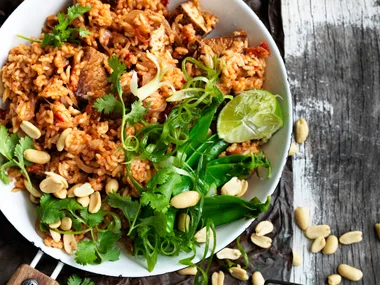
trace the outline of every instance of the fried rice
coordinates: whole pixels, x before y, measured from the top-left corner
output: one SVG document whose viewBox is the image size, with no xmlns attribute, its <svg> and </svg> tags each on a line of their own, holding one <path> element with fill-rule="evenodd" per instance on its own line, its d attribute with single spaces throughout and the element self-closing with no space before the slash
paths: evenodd
<svg viewBox="0 0 380 285">
<path fill-rule="evenodd" d="M 154 54 L 171 67 L 162 80 L 168 82 L 180 91 L 185 81 L 180 64 L 185 56 L 193 56 L 208 66 L 212 63 L 211 58 L 217 55 L 220 59 L 221 76 L 218 85 L 224 94 L 234 95 L 245 90 L 261 88 L 265 77 L 266 59 L 269 55 L 269 47 L 264 43 L 257 47 L 249 47 L 245 31 L 238 31 L 227 37 L 204 40 L 206 36 L 214 29 L 218 21 L 217 17 L 202 10 L 197 0 L 186 3 L 191 12 L 196 15 L 195 19 L 181 9 L 170 12 L 167 7 L 167 1 L 157 0 L 78 0 L 74 3 L 84 6 L 91 6 L 91 10 L 71 23 L 75 27 L 85 27 L 92 34 L 82 39 L 80 44 L 64 43 L 62 47 L 47 46 L 42 48 L 41 43 L 21 44 L 11 49 L 7 61 L 1 70 L 1 78 L 4 88 L 2 99 L 7 105 L 7 109 L 0 112 L 0 124 L 7 126 L 10 132 L 25 136 L 20 127 L 22 121 L 29 121 L 43 133 L 40 138 L 34 140 L 34 148 L 46 151 L 51 155 L 51 160 L 46 164 L 35 164 L 26 168 L 35 182 L 41 181 L 47 171 L 54 172 L 64 177 L 71 186 L 80 183 L 89 182 L 95 191 L 104 191 L 105 183 L 112 178 L 116 178 L 122 186 L 123 195 L 138 196 L 130 180 L 124 177 L 125 167 L 125 160 L 120 138 L 121 119 L 111 115 L 104 118 L 92 107 L 96 99 L 101 97 L 111 90 L 111 85 L 106 80 L 111 71 L 107 59 L 115 54 L 127 67 L 127 73 L 120 78 L 124 96 L 132 98 L 130 87 L 132 72 L 136 70 L 142 86 L 148 83 L 155 75 L 157 71 L 155 65 L 147 58 L 147 52 Z M 169 103 L 165 100 L 173 94 L 170 88 L 163 86 L 142 102 L 148 109 L 145 119 L 150 122 L 158 122 L 164 120 L 173 103 Z M 148 160 L 133 158 L 130 170 L 137 183 L 146 184 L 155 172 L 154 168 Z M 255 141 L 231 145 L 223 155 L 258 153 L 259 145 Z M 16 179 L 15 189 L 24 189 L 23 178 L 18 169 L 10 168 L 7 175 Z M 59 138 L 63 131 L 69 128 L 73 129 L 65 140 L 63 151 L 58 151 L 56 146 Z M 57 22 L 57 17 L 53 15 L 47 18 L 43 33 L 49 33 Z M 198 71 L 196 67 L 188 63 L 187 69 L 190 75 L 196 75 Z M 45 241 L 45 245 L 62 248 L 62 244 L 53 242 L 51 238 Z M 127 134 L 133 135 L 138 125 L 127 130 Z"/>
</svg>

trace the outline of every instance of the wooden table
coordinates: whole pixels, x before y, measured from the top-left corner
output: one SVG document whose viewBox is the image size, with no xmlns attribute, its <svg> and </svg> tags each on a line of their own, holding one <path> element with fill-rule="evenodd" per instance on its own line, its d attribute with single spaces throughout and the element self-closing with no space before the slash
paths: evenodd
<svg viewBox="0 0 380 285">
<path fill-rule="evenodd" d="M 344 263 L 360 268 L 364 274 L 362 281 L 354 283 L 370 285 L 380 284 L 380 242 L 376 237 L 374 229 L 375 223 L 380 223 L 380 176 L 378 169 L 380 162 L 379 120 L 380 108 L 380 1 L 368 0 L 283 0 L 282 7 L 285 37 L 285 56 L 294 102 L 294 118 L 304 117 L 309 122 L 310 136 L 306 143 L 299 148 L 299 152 L 293 159 L 295 206 L 305 206 L 311 209 L 313 224 L 327 224 L 331 226 L 332 233 L 338 236 L 348 231 L 359 230 L 363 232 L 363 241 L 357 244 L 340 246 L 336 254 L 329 256 L 309 253 L 310 243 L 298 228 L 294 227 L 294 248 L 303 255 L 303 265 L 293 270 L 292 281 L 304 284 L 326 284 L 327 275 L 335 273 L 339 264 Z M 352 284 L 346 280 L 342 284 Z"/>
</svg>

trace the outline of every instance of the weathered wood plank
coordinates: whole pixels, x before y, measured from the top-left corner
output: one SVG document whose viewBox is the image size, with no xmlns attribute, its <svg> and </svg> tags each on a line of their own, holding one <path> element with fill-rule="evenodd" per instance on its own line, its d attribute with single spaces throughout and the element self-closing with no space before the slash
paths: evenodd
<svg viewBox="0 0 380 285">
<path fill-rule="evenodd" d="M 304 261 L 303 266 L 294 269 L 292 280 L 304 284 L 324 284 L 327 276 L 335 272 L 339 263 L 345 263 L 361 268 L 364 273 L 363 280 L 355 284 L 380 284 L 380 243 L 376 238 L 374 230 L 375 223 L 380 221 L 379 198 L 380 177 L 376 171 L 380 162 L 379 124 L 380 100 L 379 92 L 380 86 L 380 27 L 380 1 L 366 0 L 359 1 L 349 0 L 283 0 L 283 13 L 285 37 L 285 57 L 290 78 L 295 106 L 294 117 L 305 117 L 310 127 L 310 137 L 294 158 L 293 165 L 294 177 L 295 206 L 306 206 L 311 208 L 313 216 L 312 224 L 326 223 L 331 226 L 333 234 L 338 236 L 349 230 L 362 230 L 364 238 L 362 243 L 346 246 L 340 246 L 337 253 L 331 256 L 309 253 L 310 243 L 298 228 L 294 231 L 294 247 L 303 254 Z"/>
</svg>

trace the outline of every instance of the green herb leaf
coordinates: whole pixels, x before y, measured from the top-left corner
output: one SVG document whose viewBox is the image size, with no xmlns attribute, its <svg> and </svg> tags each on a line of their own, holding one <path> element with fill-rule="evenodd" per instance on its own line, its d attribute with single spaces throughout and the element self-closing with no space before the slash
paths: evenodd
<svg viewBox="0 0 380 285">
<path fill-rule="evenodd" d="M 107 253 L 102 254 L 102 261 L 115 261 L 119 260 L 120 254 L 120 249 L 115 247 L 106 252 Z"/>
<path fill-rule="evenodd" d="M 18 142 L 18 135 L 14 134 L 10 136 L 8 132 L 8 129 L 4 126 L 0 126 L 0 153 L 9 160 L 12 160 L 13 156 L 14 150 Z"/>
<path fill-rule="evenodd" d="M 129 126 L 133 126 L 136 123 L 142 120 L 143 116 L 147 113 L 147 109 L 143 107 L 141 101 L 135 101 L 131 106 L 131 110 L 126 116 L 126 121 Z"/>
<path fill-rule="evenodd" d="M 27 137 L 20 138 L 19 142 L 16 146 L 14 150 L 14 154 L 17 158 L 20 165 L 21 164 L 22 166 L 26 165 L 28 166 L 32 165 L 32 163 L 24 159 L 24 151 L 28 149 L 34 149 L 34 145 L 33 141 L 30 137 L 26 136 Z"/>
<path fill-rule="evenodd" d="M 80 28 L 76 30 L 78 31 L 80 37 L 84 38 L 92 34 L 92 33 L 85 28 L 83 27 Z"/>
<path fill-rule="evenodd" d="M 101 253 L 105 253 L 109 251 L 114 248 L 116 242 L 120 237 L 120 233 L 115 233 L 108 231 L 99 231 L 98 234 L 98 244 L 99 244 L 98 248 Z"/>
<path fill-rule="evenodd" d="M 154 215 L 146 218 L 141 219 L 139 223 L 139 227 L 150 227 L 154 228 L 156 232 L 160 237 L 164 237 L 166 234 L 166 222 L 167 220 L 166 215 L 160 212 L 155 212 Z"/>
<path fill-rule="evenodd" d="M 112 94 L 107 94 L 102 97 L 103 98 L 98 98 L 95 102 L 93 106 L 98 112 L 103 112 L 106 114 L 108 114 L 114 112 L 122 112 L 122 106 L 120 101 L 115 98 Z"/>
<path fill-rule="evenodd" d="M 68 19 L 69 24 L 74 20 L 92 9 L 91 8 L 90 6 L 85 6 L 76 5 L 69 7 L 67 10 Z"/>
<path fill-rule="evenodd" d="M 83 218 L 87 226 L 91 228 L 94 227 L 95 227 L 101 223 L 103 221 L 105 212 L 103 210 L 99 210 L 97 213 L 91 214 L 89 213 L 87 208 L 83 208 L 80 212 L 80 214 Z"/>
<path fill-rule="evenodd" d="M 132 201 L 131 197 L 127 196 L 122 197 L 120 194 L 116 193 L 111 193 L 109 196 L 107 201 L 110 206 L 114 208 L 120 209 L 128 220 L 130 224 L 132 223 L 138 213 L 139 209 L 139 202 L 135 201 Z"/>
<path fill-rule="evenodd" d="M 56 222 L 61 219 L 65 216 L 64 210 L 67 210 L 75 214 L 74 211 L 83 208 L 74 200 L 76 199 L 71 199 L 67 198 L 62 200 L 54 198 L 51 194 L 46 194 L 41 197 L 40 202 L 40 206 L 38 209 L 39 218 L 41 223 L 49 224 Z"/>
<path fill-rule="evenodd" d="M 97 262 L 98 257 L 96 254 L 96 249 L 97 251 L 96 245 L 93 241 L 89 240 L 84 240 L 86 241 L 82 241 L 78 244 L 78 248 L 75 254 L 75 261 L 82 265 L 91 264 L 97 264 L 96 260 Z"/>
<path fill-rule="evenodd" d="M 75 275 L 70 276 L 67 281 L 67 285 L 95 285 L 95 283 L 90 280 L 92 279 L 87 278 L 83 279 L 83 282 L 81 278 L 74 274 Z"/>
<path fill-rule="evenodd" d="M 120 78 L 126 71 L 126 65 L 120 61 L 116 55 L 113 55 L 108 61 L 110 66 L 112 70 L 112 72 L 110 76 L 107 80 L 111 83 L 112 83 L 114 87 L 118 92 L 119 94 L 121 91 Z"/>
</svg>

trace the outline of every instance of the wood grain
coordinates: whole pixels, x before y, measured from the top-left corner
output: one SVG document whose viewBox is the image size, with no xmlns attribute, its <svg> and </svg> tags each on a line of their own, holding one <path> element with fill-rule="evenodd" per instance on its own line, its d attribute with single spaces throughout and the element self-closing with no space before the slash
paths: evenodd
<svg viewBox="0 0 380 285">
<path fill-rule="evenodd" d="M 26 264 L 22 264 L 12 276 L 10 280 L 8 281 L 7 285 L 18 285 L 22 284 L 23 281 L 27 279 L 35 279 L 41 285 L 60 285 L 57 281 L 42 273 Z"/>
<path fill-rule="evenodd" d="M 380 176 L 377 169 L 380 162 L 379 124 L 380 102 L 380 64 L 379 34 L 380 12 L 379 1 L 367 0 L 283 0 L 283 14 L 285 38 L 285 57 L 290 79 L 295 107 L 294 118 L 304 117 L 309 122 L 310 136 L 293 160 L 295 202 L 295 206 L 305 206 L 311 208 L 313 224 L 325 223 L 331 225 L 332 233 L 338 236 L 348 231 L 355 230 L 363 230 L 363 241 L 357 244 L 340 246 L 336 254 L 329 256 L 309 253 L 310 243 L 299 229 L 295 227 L 294 246 L 304 256 L 303 266 L 293 269 L 292 281 L 304 284 L 325 284 L 328 275 L 335 273 L 339 264 L 344 263 L 360 268 L 364 274 L 363 279 L 355 284 L 380 284 L 380 242 L 376 238 L 374 229 L 375 223 L 380 221 L 379 199 Z"/>
</svg>

